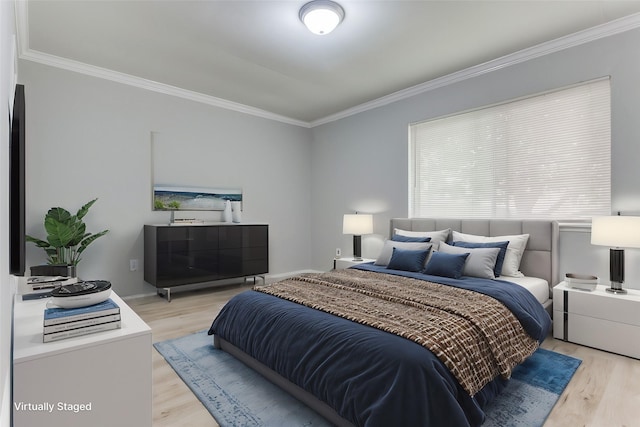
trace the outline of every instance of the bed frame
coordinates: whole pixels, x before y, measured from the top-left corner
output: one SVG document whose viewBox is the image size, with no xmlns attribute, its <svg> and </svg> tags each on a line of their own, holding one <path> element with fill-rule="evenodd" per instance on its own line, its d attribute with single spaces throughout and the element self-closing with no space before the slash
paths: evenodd
<svg viewBox="0 0 640 427">
<path fill-rule="evenodd" d="M 548 220 L 483 220 L 416 218 L 408 219 L 395 218 L 390 221 L 390 236 L 395 228 L 413 231 L 434 231 L 448 229 L 464 233 L 491 236 L 522 234 L 531 234 L 521 262 L 521 271 L 528 276 L 544 278 L 549 284 L 551 297 L 554 284 L 558 284 L 558 222 Z M 227 352 L 253 369 L 317 412 L 331 423 L 340 427 L 353 427 L 353 424 L 339 416 L 334 409 L 310 393 L 289 381 L 265 365 L 251 357 L 229 342 L 214 336 L 214 346 Z M 550 301 L 547 310 L 552 310 Z"/>
</svg>

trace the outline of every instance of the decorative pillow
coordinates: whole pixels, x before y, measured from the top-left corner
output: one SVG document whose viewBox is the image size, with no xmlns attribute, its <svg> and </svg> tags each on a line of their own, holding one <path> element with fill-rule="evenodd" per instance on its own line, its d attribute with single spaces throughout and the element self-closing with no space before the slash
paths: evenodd
<svg viewBox="0 0 640 427">
<path fill-rule="evenodd" d="M 391 258 L 388 264 L 387 268 L 391 269 L 415 272 L 421 271 L 424 269 L 427 256 L 429 254 L 430 248 L 425 250 L 411 250 L 398 248 L 394 247 Z"/>
<path fill-rule="evenodd" d="M 453 241 L 462 241 L 480 243 L 509 241 L 506 252 L 501 275 L 513 277 L 525 277 L 519 270 L 521 260 L 530 234 L 497 236 L 491 237 L 482 236 L 460 233 L 453 230 Z"/>
<path fill-rule="evenodd" d="M 455 241 L 451 243 L 454 246 L 468 248 L 499 248 L 499 252 L 496 261 L 494 269 L 494 276 L 499 277 L 502 273 L 503 264 L 506 253 L 507 247 L 509 243 L 508 241 L 500 242 L 493 242 L 479 243 L 460 241 Z"/>
<path fill-rule="evenodd" d="M 445 242 L 448 240 L 451 229 L 448 229 L 436 231 L 411 231 L 394 228 L 394 236 L 420 237 L 430 237 L 431 241 L 434 245 L 433 250 L 437 250 L 438 244 L 440 242 Z"/>
<path fill-rule="evenodd" d="M 463 269 L 462 275 L 491 279 L 495 279 L 495 275 L 494 270 L 496 262 L 500 249 L 498 248 L 466 248 L 451 246 L 443 242 L 440 245 L 439 251 L 442 252 L 452 254 L 459 254 L 468 253 L 469 255 Z"/>
<path fill-rule="evenodd" d="M 375 265 L 386 266 L 388 265 L 393 253 L 393 248 L 396 248 L 412 250 L 427 250 L 431 249 L 432 245 L 431 243 L 423 242 L 401 242 L 386 240 L 380 253 L 377 259 L 374 263 Z"/>
<path fill-rule="evenodd" d="M 406 236 L 395 234 L 392 238 L 393 241 L 408 242 L 427 242 L 431 241 L 431 237 L 422 237 Z"/>
<path fill-rule="evenodd" d="M 450 254 L 442 252 L 433 252 L 428 262 L 424 271 L 425 274 L 447 277 L 458 279 L 462 276 L 466 260 L 469 255 L 468 253 L 462 254 Z"/>
</svg>

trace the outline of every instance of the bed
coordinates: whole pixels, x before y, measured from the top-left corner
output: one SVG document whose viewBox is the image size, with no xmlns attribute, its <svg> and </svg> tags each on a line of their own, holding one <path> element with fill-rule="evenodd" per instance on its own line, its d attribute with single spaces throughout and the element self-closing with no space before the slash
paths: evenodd
<svg viewBox="0 0 640 427">
<path fill-rule="evenodd" d="M 364 264 L 345 270 L 299 276 L 241 293 L 230 300 L 214 320 L 209 331 L 214 337 L 214 345 L 228 352 L 292 394 L 338 426 L 438 425 L 457 426 L 477 426 L 484 421 L 483 409 L 506 385 L 511 369 L 530 355 L 550 331 L 551 289 L 557 282 L 557 223 L 551 220 L 391 219 L 390 236 L 404 235 L 402 245 L 388 239 L 376 263 Z M 511 236 L 512 241 L 527 235 L 515 267 L 519 277 L 445 277 L 433 269 L 442 265 L 441 260 L 461 262 L 466 273 L 472 259 L 486 271 L 485 258 L 512 253 L 511 243 L 497 250 L 493 247 L 504 243 L 503 236 Z M 428 274 L 408 268 L 417 262 L 429 267 Z M 431 244 L 425 255 L 415 247 Z M 413 244 L 427 233 L 429 241 Z M 505 270 L 513 260 L 504 256 Z M 388 260 L 383 256 L 390 245 L 391 255 Z"/>
</svg>

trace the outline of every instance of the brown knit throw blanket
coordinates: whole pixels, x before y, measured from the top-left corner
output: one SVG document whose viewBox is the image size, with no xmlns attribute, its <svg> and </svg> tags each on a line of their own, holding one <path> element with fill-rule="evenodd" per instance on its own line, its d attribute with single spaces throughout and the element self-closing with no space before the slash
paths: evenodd
<svg viewBox="0 0 640 427">
<path fill-rule="evenodd" d="M 493 298 L 480 293 L 411 278 L 355 269 L 346 269 L 317 274 L 306 274 L 264 286 L 255 286 L 255 290 L 266 293 L 388 332 L 395 334 L 418 343 L 431 351 L 447 366 L 464 389 L 472 396 L 497 376 L 510 377 L 512 369 L 532 354 L 538 348 L 538 342 L 527 334 L 514 314 L 501 303 Z"/>
</svg>

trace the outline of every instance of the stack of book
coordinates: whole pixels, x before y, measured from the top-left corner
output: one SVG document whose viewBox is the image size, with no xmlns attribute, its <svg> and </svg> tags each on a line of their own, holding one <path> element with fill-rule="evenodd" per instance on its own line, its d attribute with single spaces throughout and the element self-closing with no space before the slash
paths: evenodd
<svg viewBox="0 0 640 427">
<path fill-rule="evenodd" d="M 43 342 L 50 342 L 89 334 L 104 331 L 121 328 L 120 307 L 110 299 L 101 303 L 89 306 L 76 308 L 46 308 L 44 314 Z"/>
<path fill-rule="evenodd" d="M 584 290 L 591 291 L 595 290 L 598 282 L 598 277 L 589 275 L 573 274 L 568 273 L 565 277 L 565 281 L 569 287 Z"/>
</svg>

